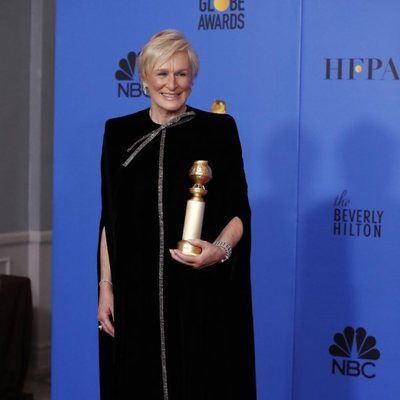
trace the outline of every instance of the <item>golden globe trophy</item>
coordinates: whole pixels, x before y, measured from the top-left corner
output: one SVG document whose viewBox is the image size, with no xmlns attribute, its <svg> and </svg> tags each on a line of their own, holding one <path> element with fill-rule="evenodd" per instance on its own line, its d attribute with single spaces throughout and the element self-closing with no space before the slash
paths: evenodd
<svg viewBox="0 0 400 400">
<path fill-rule="evenodd" d="M 208 182 L 212 179 L 212 172 L 207 160 L 196 160 L 190 170 L 189 175 L 194 184 L 189 190 L 193 196 L 187 202 L 182 239 L 177 245 L 178 249 L 187 255 L 199 255 L 201 252 L 201 248 L 191 245 L 187 240 L 196 239 L 200 239 L 201 235 L 205 204 L 203 197 L 208 193 L 204 186 Z"/>
<path fill-rule="evenodd" d="M 224 100 L 223 100 L 218 99 L 214 100 L 212 104 L 211 111 L 214 113 L 221 114 L 225 114 L 226 112 L 226 104 Z"/>
</svg>

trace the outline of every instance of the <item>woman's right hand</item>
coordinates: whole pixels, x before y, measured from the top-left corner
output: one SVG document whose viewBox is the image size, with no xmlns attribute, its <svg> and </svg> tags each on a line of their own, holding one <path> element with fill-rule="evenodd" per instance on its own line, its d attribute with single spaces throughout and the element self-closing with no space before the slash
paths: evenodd
<svg viewBox="0 0 400 400">
<path fill-rule="evenodd" d="M 113 293 L 112 286 L 108 284 L 101 284 L 100 287 L 99 303 L 98 308 L 98 313 L 97 318 L 102 327 L 102 330 L 113 337 L 115 335 L 113 322 L 114 320 L 114 312 Z"/>
</svg>

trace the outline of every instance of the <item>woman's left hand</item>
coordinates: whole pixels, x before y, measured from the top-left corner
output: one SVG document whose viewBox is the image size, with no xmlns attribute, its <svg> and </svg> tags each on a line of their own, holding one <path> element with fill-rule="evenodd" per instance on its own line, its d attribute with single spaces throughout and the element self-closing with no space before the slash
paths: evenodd
<svg viewBox="0 0 400 400">
<path fill-rule="evenodd" d="M 195 269 L 200 269 L 208 266 L 213 265 L 221 261 L 225 256 L 225 252 L 222 248 L 215 245 L 206 241 L 198 239 L 189 240 L 189 243 L 196 247 L 200 247 L 202 250 L 201 254 L 195 256 L 183 254 L 180 250 L 176 249 L 170 249 L 171 257 L 178 262 L 189 266 Z"/>
</svg>

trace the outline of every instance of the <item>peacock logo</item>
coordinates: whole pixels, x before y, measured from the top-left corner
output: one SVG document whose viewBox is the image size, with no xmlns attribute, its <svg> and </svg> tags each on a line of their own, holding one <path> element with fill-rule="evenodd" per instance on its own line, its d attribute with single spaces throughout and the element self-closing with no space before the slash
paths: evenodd
<svg viewBox="0 0 400 400">
<path fill-rule="evenodd" d="M 115 73 L 115 77 L 118 82 L 117 91 L 118 97 L 133 98 L 137 98 L 142 96 L 142 95 L 146 96 L 143 91 L 143 87 L 139 80 L 137 83 L 135 80 L 135 72 L 138 55 L 139 56 L 140 52 L 137 53 L 133 51 L 130 51 L 125 58 L 121 58 L 118 64 L 118 68 Z"/>
<path fill-rule="evenodd" d="M 132 52 L 129 52 L 126 58 L 124 58 L 120 59 L 119 64 L 119 69 L 115 72 L 115 76 L 117 80 L 122 81 L 130 80 L 134 80 L 135 65 L 136 63 L 137 55 L 135 52 L 131 51 Z"/>
<path fill-rule="evenodd" d="M 340 373 L 341 375 L 350 376 L 364 376 L 365 378 L 372 379 L 377 375 L 373 371 L 376 366 L 371 360 L 378 360 L 380 357 L 380 352 L 376 347 L 377 342 L 375 337 L 367 335 L 366 329 L 360 327 L 356 329 L 347 326 L 342 333 L 336 333 L 334 336 L 334 343 L 329 348 L 329 352 L 334 358 L 332 361 L 332 374 Z M 336 357 L 341 359 L 337 361 Z"/>
</svg>

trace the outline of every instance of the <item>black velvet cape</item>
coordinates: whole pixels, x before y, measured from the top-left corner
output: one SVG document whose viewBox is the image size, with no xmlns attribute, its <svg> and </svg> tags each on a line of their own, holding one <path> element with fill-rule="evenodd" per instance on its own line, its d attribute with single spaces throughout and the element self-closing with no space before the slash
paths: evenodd
<svg viewBox="0 0 400 400">
<path fill-rule="evenodd" d="M 194 118 L 187 122 L 167 128 L 147 144 L 126 167 L 122 165 L 134 150 L 127 151 L 137 140 L 160 127 L 149 119 L 149 109 L 106 121 L 102 158 L 102 212 L 100 230 L 105 227 L 114 290 L 115 339 L 100 331 L 100 375 L 102 400 L 136 399 L 141 400 L 252 400 L 256 398 L 250 275 L 250 212 L 239 137 L 234 119 L 228 115 L 214 114 L 188 107 Z M 181 239 L 186 203 L 191 196 L 188 190 L 193 184 L 188 175 L 194 160 L 208 160 L 214 177 L 206 186 L 207 190 L 202 239 L 213 242 L 227 223 L 236 215 L 243 221 L 244 234 L 228 261 L 199 270 L 178 263 L 171 258 L 169 251 Z"/>
</svg>

